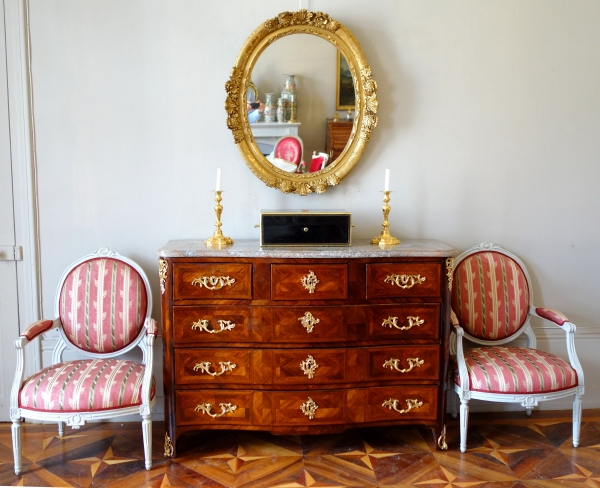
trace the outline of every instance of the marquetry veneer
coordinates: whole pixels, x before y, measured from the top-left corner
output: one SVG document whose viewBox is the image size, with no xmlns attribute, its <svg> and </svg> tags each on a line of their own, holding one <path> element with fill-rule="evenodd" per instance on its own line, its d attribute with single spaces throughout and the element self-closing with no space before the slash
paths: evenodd
<svg viewBox="0 0 600 488">
<path fill-rule="evenodd" d="M 256 242 L 243 242 L 225 250 L 209 250 L 196 241 L 172 241 L 159 252 L 162 305 L 166 433 L 165 454 L 174 456 L 177 438 L 186 431 L 202 429 L 234 429 L 265 430 L 281 434 L 338 432 L 353 427 L 417 423 L 431 426 L 441 448 L 444 444 L 445 379 L 448 365 L 449 293 L 454 250 L 434 241 L 413 241 L 387 251 L 375 246 L 357 245 L 346 248 L 269 249 L 262 251 Z"/>
</svg>

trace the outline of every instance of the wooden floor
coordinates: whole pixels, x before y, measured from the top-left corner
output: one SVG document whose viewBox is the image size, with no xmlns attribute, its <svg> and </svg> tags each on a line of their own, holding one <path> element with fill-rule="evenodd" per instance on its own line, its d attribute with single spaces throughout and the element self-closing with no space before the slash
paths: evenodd
<svg viewBox="0 0 600 488">
<path fill-rule="evenodd" d="M 267 433 L 250 433 L 227 431 L 202 432 L 182 438 L 179 448 L 179 456 L 173 460 L 164 459 L 164 424 L 154 422 L 154 466 L 151 471 L 144 470 L 141 424 L 131 423 L 90 424 L 78 430 L 67 429 L 63 438 L 58 437 L 55 426 L 27 424 L 23 426 L 24 470 L 22 476 L 14 476 L 10 423 L 0 423 L 0 485 L 35 486 L 70 486 L 164 487 L 168 486 L 235 487 L 451 487 L 518 487 L 581 486 L 600 487 L 600 410 L 588 410 L 584 412 L 580 448 L 572 448 L 570 412 L 534 412 L 530 419 L 524 413 L 472 415 L 469 429 L 468 452 L 462 455 L 458 449 L 458 422 L 448 420 L 448 451 L 434 451 L 431 430 L 415 427 L 352 430 L 339 435 L 313 436 L 274 436 Z"/>
</svg>

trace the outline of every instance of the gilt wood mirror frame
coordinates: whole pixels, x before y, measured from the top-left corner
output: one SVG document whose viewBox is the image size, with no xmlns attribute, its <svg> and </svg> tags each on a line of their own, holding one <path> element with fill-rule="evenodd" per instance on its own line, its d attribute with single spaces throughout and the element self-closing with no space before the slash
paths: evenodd
<svg viewBox="0 0 600 488">
<path fill-rule="evenodd" d="M 378 103 L 376 95 L 377 85 L 371 74 L 371 69 L 358 42 L 347 28 L 324 13 L 301 10 L 295 12 L 283 12 L 261 24 L 248 38 L 241 49 L 228 81 L 225 86 L 227 94 L 225 105 L 228 126 L 244 160 L 253 173 L 268 186 L 284 192 L 305 195 L 313 192 L 322 193 L 330 186 L 335 186 L 349 173 L 359 160 L 370 137 L 372 130 L 376 127 Z M 263 155 L 255 142 L 247 115 L 246 107 L 248 87 L 250 86 L 252 70 L 261 53 L 272 43 L 281 38 L 293 34 L 311 34 L 326 40 L 343 53 L 351 70 L 356 97 L 355 114 L 352 131 L 345 148 L 337 159 L 320 171 L 313 173 L 289 173 L 279 169 L 269 162 Z"/>
</svg>

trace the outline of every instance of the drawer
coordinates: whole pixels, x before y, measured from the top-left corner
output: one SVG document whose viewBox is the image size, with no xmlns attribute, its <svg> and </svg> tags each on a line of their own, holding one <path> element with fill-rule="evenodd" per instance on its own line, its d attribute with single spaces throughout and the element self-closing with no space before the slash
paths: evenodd
<svg viewBox="0 0 600 488">
<path fill-rule="evenodd" d="M 441 290 L 441 265 L 434 263 L 376 263 L 367 265 L 367 299 L 390 297 L 439 297 Z"/>
<path fill-rule="evenodd" d="M 343 390 L 318 391 L 300 392 L 295 391 L 283 392 L 272 392 L 271 396 L 274 421 L 276 426 L 307 426 L 329 424 L 342 424 L 345 420 L 345 397 L 347 393 Z"/>
<path fill-rule="evenodd" d="M 307 342 L 326 342 L 343 341 L 345 337 L 346 314 L 349 309 L 345 307 L 273 307 L 272 311 L 273 323 L 273 342 L 282 343 Z"/>
<path fill-rule="evenodd" d="M 368 380 L 390 381 L 405 380 L 409 381 L 416 380 L 439 380 L 440 346 L 411 345 L 409 346 L 402 346 L 379 348 L 371 348 L 367 350 L 368 357 L 367 364 L 368 369 L 367 374 Z"/>
<path fill-rule="evenodd" d="M 176 392 L 176 420 L 178 425 L 253 425 L 252 411 L 253 392 L 242 390 L 185 390 Z"/>
<path fill-rule="evenodd" d="M 306 265 L 275 265 L 271 266 L 271 292 L 272 300 L 319 300 L 346 299 L 348 295 L 348 264 Z"/>
<path fill-rule="evenodd" d="M 175 378 L 176 384 L 250 384 L 252 380 L 253 351 L 245 349 L 175 349 Z M 256 355 L 261 355 L 261 351 L 256 351 Z"/>
<path fill-rule="evenodd" d="M 370 339 L 427 339 L 438 340 L 440 333 L 440 306 L 436 304 L 406 304 L 404 305 L 375 305 L 370 307 L 368 313 L 368 334 Z"/>
<path fill-rule="evenodd" d="M 173 296 L 175 300 L 182 299 L 252 299 L 252 264 L 220 263 L 175 263 L 173 272 L 174 286 Z"/>
<path fill-rule="evenodd" d="M 253 311 L 248 307 L 224 306 L 200 307 L 174 306 L 173 311 L 173 334 L 175 343 L 206 342 L 210 343 L 219 342 L 250 342 L 251 338 L 250 320 Z"/>
<path fill-rule="evenodd" d="M 306 349 L 304 350 L 273 350 L 273 359 L 274 371 L 273 380 L 274 384 L 286 385 L 291 384 L 321 384 L 351 381 L 347 376 L 347 372 L 351 377 L 355 371 L 348 371 L 346 364 L 346 349 Z"/>
<path fill-rule="evenodd" d="M 415 420 L 433 421 L 437 418 L 438 396 L 438 386 L 429 387 L 423 386 L 402 386 L 398 387 L 390 387 L 374 388 L 367 390 L 364 422 Z"/>
</svg>

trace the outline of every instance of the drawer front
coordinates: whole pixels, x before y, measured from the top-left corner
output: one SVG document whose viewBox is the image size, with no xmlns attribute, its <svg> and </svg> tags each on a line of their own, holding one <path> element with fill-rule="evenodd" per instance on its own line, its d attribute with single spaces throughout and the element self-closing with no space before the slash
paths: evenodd
<svg viewBox="0 0 600 488">
<path fill-rule="evenodd" d="M 175 379 L 177 384 L 250 384 L 252 380 L 252 361 L 253 351 L 241 349 L 195 349 L 175 349 Z"/>
<path fill-rule="evenodd" d="M 337 391 L 277 392 L 272 392 L 272 400 L 273 416 L 276 426 L 283 426 L 292 425 L 301 426 L 306 426 L 328 424 L 340 424 L 344 423 L 345 398 L 346 392 L 342 390 Z"/>
<path fill-rule="evenodd" d="M 214 263 L 175 263 L 173 272 L 174 286 L 174 299 L 252 299 L 252 264 Z"/>
<path fill-rule="evenodd" d="M 370 339 L 427 339 L 438 340 L 440 333 L 440 306 L 436 304 L 407 304 L 405 305 L 392 305 L 370 306 L 368 316 L 368 333 Z"/>
<path fill-rule="evenodd" d="M 252 409 L 253 391 L 231 390 L 188 390 L 176 392 L 176 420 L 178 425 L 253 425 Z"/>
<path fill-rule="evenodd" d="M 410 346 L 403 346 L 379 348 L 368 348 L 368 380 L 390 381 L 403 380 L 411 381 L 414 380 L 438 380 L 440 356 L 440 346 L 435 346 L 412 345 Z"/>
<path fill-rule="evenodd" d="M 275 307 L 272 311 L 273 321 L 273 342 L 282 343 L 332 341 L 343 341 L 345 337 L 345 330 L 347 307 L 283 307 L 279 308 Z"/>
<path fill-rule="evenodd" d="M 271 292 L 272 300 L 317 300 L 346 299 L 348 295 L 348 266 L 344 264 L 331 264 L 327 265 L 271 265 Z"/>
<path fill-rule="evenodd" d="M 438 396 L 438 390 L 437 386 L 428 387 L 410 386 L 402 386 L 398 387 L 393 387 L 373 388 L 368 390 L 365 414 L 365 422 L 415 420 L 435 420 L 437 416 Z"/>
<path fill-rule="evenodd" d="M 304 350 L 273 350 L 274 378 L 274 383 L 283 385 L 292 384 L 321 384 L 341 382 L 347 381 L 346 374 L 346 351 L 342 349 L 308 349 Z"/>
<path fill-rule="evenodd" d="M 378 263 L 376 264 L 367 264 L 367 299 L 390 297 L 440 297 L 441 265 L 434 263 Z"/>
<path fill-rule="evenodd" d="M 249 307 L 224 306 L 198 307 L 174 306 L 173 311 L 173 334 L 175 343 L 208 342 L 249 342 L 251 338 L 250 320 L 252 313 Z"/>
</svg>

